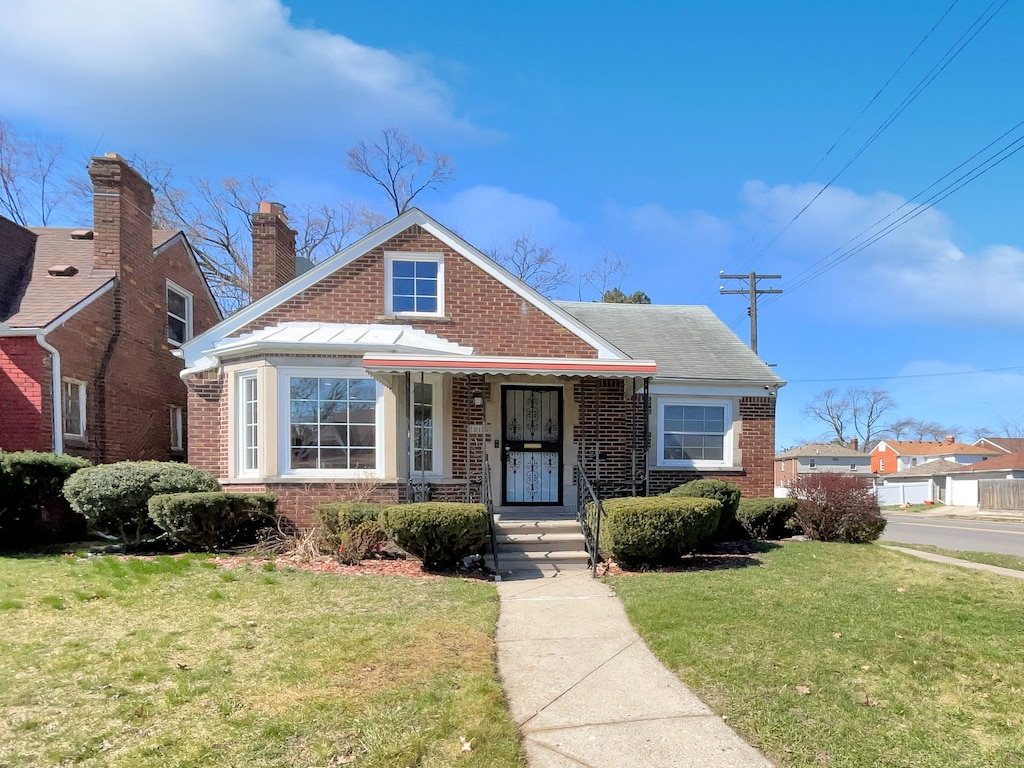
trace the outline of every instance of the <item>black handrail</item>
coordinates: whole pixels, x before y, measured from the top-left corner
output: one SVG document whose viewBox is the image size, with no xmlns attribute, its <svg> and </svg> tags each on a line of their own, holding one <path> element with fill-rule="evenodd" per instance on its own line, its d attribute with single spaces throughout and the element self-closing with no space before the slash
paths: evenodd
<svg viewBox="0 0 1024 768">
<path fill-rule="evenodd" d="M 586 475 L 582 463 L 578 460 L 576 465 L 577 479 L 577 517 L 583 531 L 587 550 L 591 561 L 592 577 L 597 578 L 597 568 L 600 557 L 600 532 L 602 520 L 605 514 L 602 503 L 597 491 Z M 595 512 L 595 522 L 592 528 L 587 511 L 588 503 L 593 503 Z"/>
<path fill-rule="evenodd" d="M 486 509 L 488 525 L 488 535 L 492 557 L 494 562 L 494 569 L 500 580 L 500 570 L 494 520 L 494 508 L 491 496 L 490 485 L 490 471 L 486 453 L 484 451 L 482 465 L 480 498 Z"/>
</svg>

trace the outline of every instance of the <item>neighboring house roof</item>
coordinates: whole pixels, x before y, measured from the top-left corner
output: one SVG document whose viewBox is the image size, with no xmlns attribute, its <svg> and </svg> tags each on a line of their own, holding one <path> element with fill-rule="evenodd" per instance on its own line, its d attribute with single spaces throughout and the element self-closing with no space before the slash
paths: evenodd
<svg viewBox="0 0 1024 768">
<path fill-rule="evenodd" d="M 820 443 L 816 442 L 803 445 L 775 455 L 775 460 L 783 460 L 793 458 L 812 458 L 820 456 L 827 457 L 834 457 L 857 458 L 868 460 L 870 456 L 848 447 L 832 443 Z"/>
<path fill-rule="evenodd" d="M 631 358 L 655 360 L 657 367 L 657 379 L 730 381 L 752 381 L 776 388 L 786 383 L 705 306 L 650 305 L 607 303 L 555 302 L 557 306 L 606 339 Z"/>
<path fill-rule="evenodd" d="M 1011 453 L 1005 454 L 967 465 L 958 464 L 955 469 L 949 471 L 962 472 L 1014 471 L 1012 470 L 1024 471 L 1024 450 Z"/>
<path fill-rule="evenodd" d="M 0 322 L 12 329 L 44 328 L 67 312 L 112 284 L 115 274 L 112 270 L 94 270 L 94 243 L 91 237 L 73 237 L 71 233 L 85 233 L 89 230 L 44 227 L 30 229 L 37 237 L 28 280 L 21 285 L 18 295 L 7 298 L 8 316 L 0 318 Z"/>
<path fill-rule="evenodd" d="M 1007 453 L 1014 453 L 1024 451 L 1024 438 L 998 437 L 982 437 L 973 444 L 977 446 L 984 443 L 992 446 Z"/>
<path fill-rule="evenodd" d="M 297 295 L 413 226 L 417 225 L 456 252 L 500 282 L 595 349 L 599 359 L 623 359 L 629 357 L 597 332 L 580 321 L 511 274 L 477 249 L 417 208 L 412 208 L 275 290 L 250 304 L 181 346 L 180 350 L 187 370 L 200 370 L 218 341 L 240 330 L 280 304 Z"/>
<path fill-rule="evenodd" d="M 907 456 L 958 455 L 962 454 L 975 455 L 998 455 L 1000 451 L 958 442 L 951 443 L 943 441 L 906 441 L 884 440 L 876 446 L 875 451 L 884 445 L 897 454 Z"/>
<path fill-rule="evenodd" d="M 892 479 L 916 477 L 931 477 L 948 474 L 965 466 L 943 459 L 926 462 L 900 471 L 886 476 L 887 479 Z"/>
</svg>

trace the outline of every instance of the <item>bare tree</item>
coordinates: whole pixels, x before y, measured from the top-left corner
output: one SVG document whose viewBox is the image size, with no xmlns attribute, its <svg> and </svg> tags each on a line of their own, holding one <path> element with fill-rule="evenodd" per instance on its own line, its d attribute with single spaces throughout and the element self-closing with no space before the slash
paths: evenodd
<svg viewBox="0 0 1024 768">
<path fill-rule="evenodd" d="M 934 421 L 929 421 L 910 418 L 904 418 L 890 424 L 881 432 L 897 440 L 930 440 L 939 441 L 951 434 L 956 434 L 961 430 L 957 427 L 947 426 Z"/>
<path fill-rule="evenodd" d="M 846 435 L 850 425 L 852 405 L 848 396 L 840 393 L 836 388 L 830 388 L 815 395 L 811 401 L 805 406 L 804 413 L 819 419 L 829 427 L 834 435 L 835 441 L 844 446 L 848 444 Z"/>
<path fill-rule="evenodd" d="M 369 179 L 380 187 L 394 207 L 396 215 L 404 213 L 416 197 L 426 189 L 438 189 L 446 185 L 455 174 L 454 163 L 448 155 L 435 153 L 430 163 L 426 151 L 395 127 L 381 129 L 379 138 L 371 144 L 362 141 L 347 151 L 347 165 L 350 170 Z"/>
<path fill-rule="evenodd" d="M 487 252 L 488 256 L 522 281 L 526 283 L 545 296 L 553 296 L 560 290 L 571 283 L 573 277 L 571 268 L 553 255 L 554 245 L 539 245 L 528 231 L 513 239 L 505 249 L 493 248 Z"/>
<path fill-rule="evenodd" d="M 606 252 L 587 267 L 580 270 L 579 291 L 582 300 L 583 285 L 589 285 L 602 297 L 610 291 L 619 288 L 629 271 L 629 263 L 614 252 Z"/>
<path fill-rule="evenodd" d="M 27 142 L 20 139 L 8 123 L 0 119 L 0 214 L 24 226 L 35 225 L 47 226 L 55 213 L 65 208 L 74 208 L 76 188 L 70 182 L 65 172 L 67 157 L 62 143 Z"/>
<path fill-rule="evenodd" d="M 805 408 L 804 413 L 819 419 L 829 427 L 829 433 L 838 444 L 849 445 L 849 438 L 857 436 L 860 441 L 861 450 L 866 451 L 884 434 L 891 433 L 891 427 L 883 430 L 881 420 L 897 406 L 886 390 L 851 388 L 844 392 L 831 388 L 815 395 Z M 901 431 L 907 428 L 903 422 L 899 422 Z"/>
<path fill-rule="evenodd" d="M 881 420 L 891 411 L 895 409 L 896 403 L 886 390 L 853 388 L 846 391 L 851 404 L 851 415 L 852 425 L 865 450 L 878 438 L 881 431 Z"/>
<path fill-rule="evenodd" d="M 133 163 L 154 187 L 156 199 L 154 226 L 184 231 L 197 255 L 201 267 L 222 310 L 228 314 L 247 304 L 250 296 L 252 227 L 251 216 L 260 202 L 273 199 L 274 184 L 258 177 L 228 178 L 216 182 L 204 177 L 190 178 L 185 187 L 177 186 L 171 168 L 135 158 Z M 297 205 L 288 223 L 297 230 L 296 254 L 315 263 L 338 251 L 358 233 L 365 232 L 377 223 L 375 215 L 351 202 L 343 201 L 335 206 Z"/>
</svg>

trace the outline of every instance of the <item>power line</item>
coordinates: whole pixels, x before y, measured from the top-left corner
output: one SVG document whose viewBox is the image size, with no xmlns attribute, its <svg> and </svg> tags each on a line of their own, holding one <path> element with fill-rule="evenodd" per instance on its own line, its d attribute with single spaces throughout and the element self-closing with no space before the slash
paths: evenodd
<svg viewBox="0 0 1024 768">
<path fill-rule="evenodd" d="M 788 379 L 786 383 L 838 383 L 862 381 L 875 381 L 931 378 L 974 375 L 979 374 L 1012 371 L 1024 372 L 1024 364 L 1012 366 L 986 369 L 978 369 L 967 371 L 944 372 L 940 373 L 895 375 L 839 378 L 807 379 Z"/>
</svg>

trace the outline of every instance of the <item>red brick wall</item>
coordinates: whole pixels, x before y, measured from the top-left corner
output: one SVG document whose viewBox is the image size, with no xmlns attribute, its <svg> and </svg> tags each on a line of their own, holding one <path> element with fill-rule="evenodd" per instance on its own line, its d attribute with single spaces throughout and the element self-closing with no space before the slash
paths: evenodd
<svg viewBox="0 0 1024 768">
<path fill-rule="evenodd" d="M 279 204 L 262 202 L 259 211 L 252 215 L 252 275 L 250 296 L 253 302 L 295 278 L 296 273 L 295 248 L 296 232 L 289 227 Z"/>
<path fill-rule="evenodd" d="M 596 350 L 486 273 L 446 247 L 438 240 L 415 225 L 267 313 L 238 333 L 243 333 L 289 321 L 376 323 L 394 322 L 413 326 L 460 344 L 471 346 L 481 355 L 536 356 L 595 358 Z M 446 318 L 395 318 L 385 316 L 385 251 L 444 252 Z"/>
<path fill-rule="evenodd" d="M 190 464 L 210 472 L 218 477 L 226 477 L 228 473 L 228 438 L 227 395 L 225 387 L 225 377 L 214 371 L 188 376 L 188 407 L 189 429 L 188 459 Z"/>
<path fill-rule="evenodd" d="M 43 410 L 43 388 L 49 389 L 48 375 L 43 366 L 44 353 L 33 337 L 0 337 L 0 401 L 3 413 L 0 419 L 0 451 L 30 450 L 52 451 L 52 429 Z"/>
</svg>

